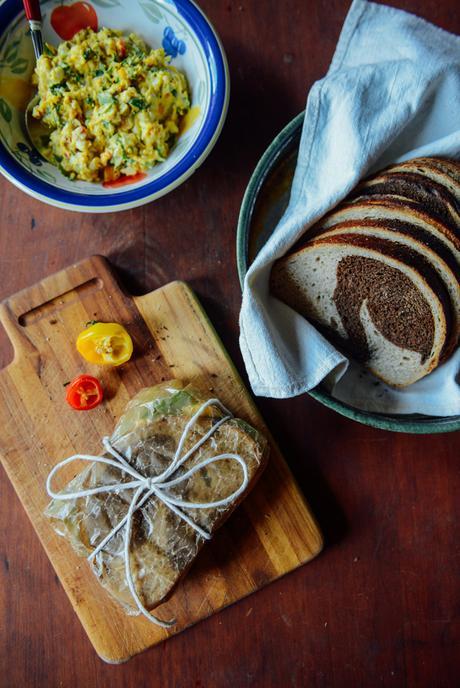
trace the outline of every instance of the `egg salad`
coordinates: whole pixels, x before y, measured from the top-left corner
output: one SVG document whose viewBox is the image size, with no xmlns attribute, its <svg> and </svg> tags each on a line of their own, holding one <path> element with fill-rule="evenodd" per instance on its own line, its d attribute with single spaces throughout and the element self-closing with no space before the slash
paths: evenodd
<svg viewBox="0 0 460 688">
<path fill-rule="evenodd" d="M 33 116 L 48 126 L 51 131 L 49 139 L 42 151 L 45 157 L 58 166 L 64 174 L 71 178 L 92 182 L 108 182 L 145 171 L 166 159 L 179 134 L 180 121 L 190 107 L 190 96 L 185 75 L 169 64 L 169 58 L 162 48 L 152 50 L 136 35 L 123 36 L 121 31 L 104 28 L 96 32 L 88 28 L 76 34 L 72 40 L 61 43 L 58 48 L 46 44 L 42 55 L 38 61 L 33 79 L 38 87 L 39 100 L 33 111 Z"/>
</svg>

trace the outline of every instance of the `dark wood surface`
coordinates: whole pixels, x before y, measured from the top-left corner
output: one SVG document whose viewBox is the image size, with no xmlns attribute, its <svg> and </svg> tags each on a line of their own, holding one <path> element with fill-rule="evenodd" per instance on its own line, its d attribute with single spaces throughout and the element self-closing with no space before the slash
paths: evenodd
<svg viewBox="0 0 460 688">
<path fill-rule="evenodd" d="M 306 396 L 289 401 L 259 400 L 259 404 L 313 508 L 326 537 L 326 548 L 318 559 L 284 579 L 122 666 L 107 666 L 97 658 L 2 470 L 0 481 L 0 684 L 2 688 L 147 687 L 201 688 L 292 687 L 342 688 L 366 686 L 453 688 L 459 682 L 460 630 L 458 495 L 460 491 L 460 435 L 416 436 L 392 434 L 362 426 L 338 416 Z M 175 278 L 187 280 L 197 292 L 241 372 L 243 368 L 238 346 L 238 316 L 240 297 L 235 260 L 235 227 L 243 192 L 257 160 L 278 130 L 303 108 L 308 88 L 326 72 L 349 4 L 347 0 L 306 0 L 243 2 L 202 0 L 201 4 L 220 33 L 228 55 L 233 82 L 229 117 L 219 142 L 204 166 L 179 189 L 145 208 L 104 216 L 75 214 L 53 209 L 25 196 L 5 180 L 0 179 L 0 298 L 4 297 L 91 253 L 107 254 L 132 292 L 142 293 Z M 393 0 L 393 5 L 409 10 L 460 34 L 460 8 L 457 0 Z M 0 365 L 9 363 L 12 353 L 4 332 L 0 332 Z"/>
</svg>

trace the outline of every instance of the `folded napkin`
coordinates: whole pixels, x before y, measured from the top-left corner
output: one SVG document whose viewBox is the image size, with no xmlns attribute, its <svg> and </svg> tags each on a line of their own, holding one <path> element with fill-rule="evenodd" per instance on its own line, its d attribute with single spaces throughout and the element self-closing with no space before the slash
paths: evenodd
<svg viewBox="0 0 460 688">
<path fill-rule="evenodd" d="M 326 77 L 314 84 L 308 97 L 298 159 L 288 207 L 272 235 L 246 274 L 240 318 L 240 345 L 254 394 L 279 398 L 295 396 L 313 388 L 326 378 L 333 396 L 361 409 L 384 412 L 452 415 L 460 413 L 460 352 L 426 378 L 403 390 L 394 390 L 377 381 L 340 353 L 304 318 L 269 294 L 268 281 L 273 262 L 288 251 L 308 227 L 345 197 L 361 178 L 391 163 L 426 155 L 460 157 L 460 38 L 406 12 L 360 0 L 354 0 L 344 25 L 332 63 Z"/>
</svg>

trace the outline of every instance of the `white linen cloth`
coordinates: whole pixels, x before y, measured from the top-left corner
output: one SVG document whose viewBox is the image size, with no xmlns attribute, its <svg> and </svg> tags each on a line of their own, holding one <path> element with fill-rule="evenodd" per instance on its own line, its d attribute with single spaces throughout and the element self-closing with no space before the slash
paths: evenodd
<svg viewBox="0 0 460 688">
<path fill-rule="evenodd" d="M 304 318 L 269 294 L 268 281 L 273 262 L 286 253 L 307 228 L 345 197 L 361 178 L 390 163 L 424 155 L 460 157 L 460 38 L 406 12 L 362 0 L 354 0 L 345 21 L 332 63 L 326 76 L 314 84 L 308 96 L 297 165 L 288 206 L 276 229 L 256 258 L 245 278 L 240 323 L 240 344 L 252 389 L 256 395 L 284 398 L 298 395 L 313 388 L 326 378 L 333 396 L 364 410 L 397 413 L 419 413 L 443 416 L 460 413 L 460 352 L 429 376 L 402 390 L 394 390 L 376 380 L 342 355 Z"/>
</svg>

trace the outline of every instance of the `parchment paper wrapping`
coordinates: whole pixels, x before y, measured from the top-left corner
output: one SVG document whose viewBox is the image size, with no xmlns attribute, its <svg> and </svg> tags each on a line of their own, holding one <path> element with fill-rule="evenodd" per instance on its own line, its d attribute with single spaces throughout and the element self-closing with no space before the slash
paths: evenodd
<svg viewBox="0 0 460 688">
<path fill-rule="evenodd" d="M 110 441 L 113 447 L 124 456 L 133 467 L 145 476 L 159 475 L 171 462 L 186 423 L 208 397 L 189 386 L 174 381 L 141 390 L 130 402 L 116 426 Z M 176 515 L 161 501 L 153 497 L 134 514 L 130 558 L 131 568 L 136 589 L 145 607 L 151 610 L 167 597 L 191 564 L 205 541 L 195 530 Z M 45 511 L 57 533 L 67 538 L 79 555 L 87 557 L 126 514 L 133 490 L 122 490 L 117 494 L 101 494 L 63 501 L 53 500 Z M 268 458 L 268 446 L 264 437 L 241 419 L 230 419 L 221 425 L 215 432 L 175 473 L 176 478 L 205 458 L 228 452 L 239 454 L 247 463 L 249 478 L 248 492 Z M 206 502 L 224 499 L 241 485 L 241 469 L 235 461 L 225 460 L 208 465 L 183 483 L 170 489 L 170 493 L 187 501 Z M 126 583 L 123 553 L 123 529 L 120 530 L 96 556 L 91 566 L 102 585 L 131 613 L 138 613 Z M 132 479 L 109 465 L 92 463 L 69 483 L 63 491 L 70 492 Z M 210 533 L 214 532 L 232 512 L 237 502 L 226 506 L 210 509 L 182 509 L 196 523 Z M 191 429 L 184 447 L 184 453 L 198 441 L 223 414 L 217 406 L 210 406 Z"/>
</svg>

